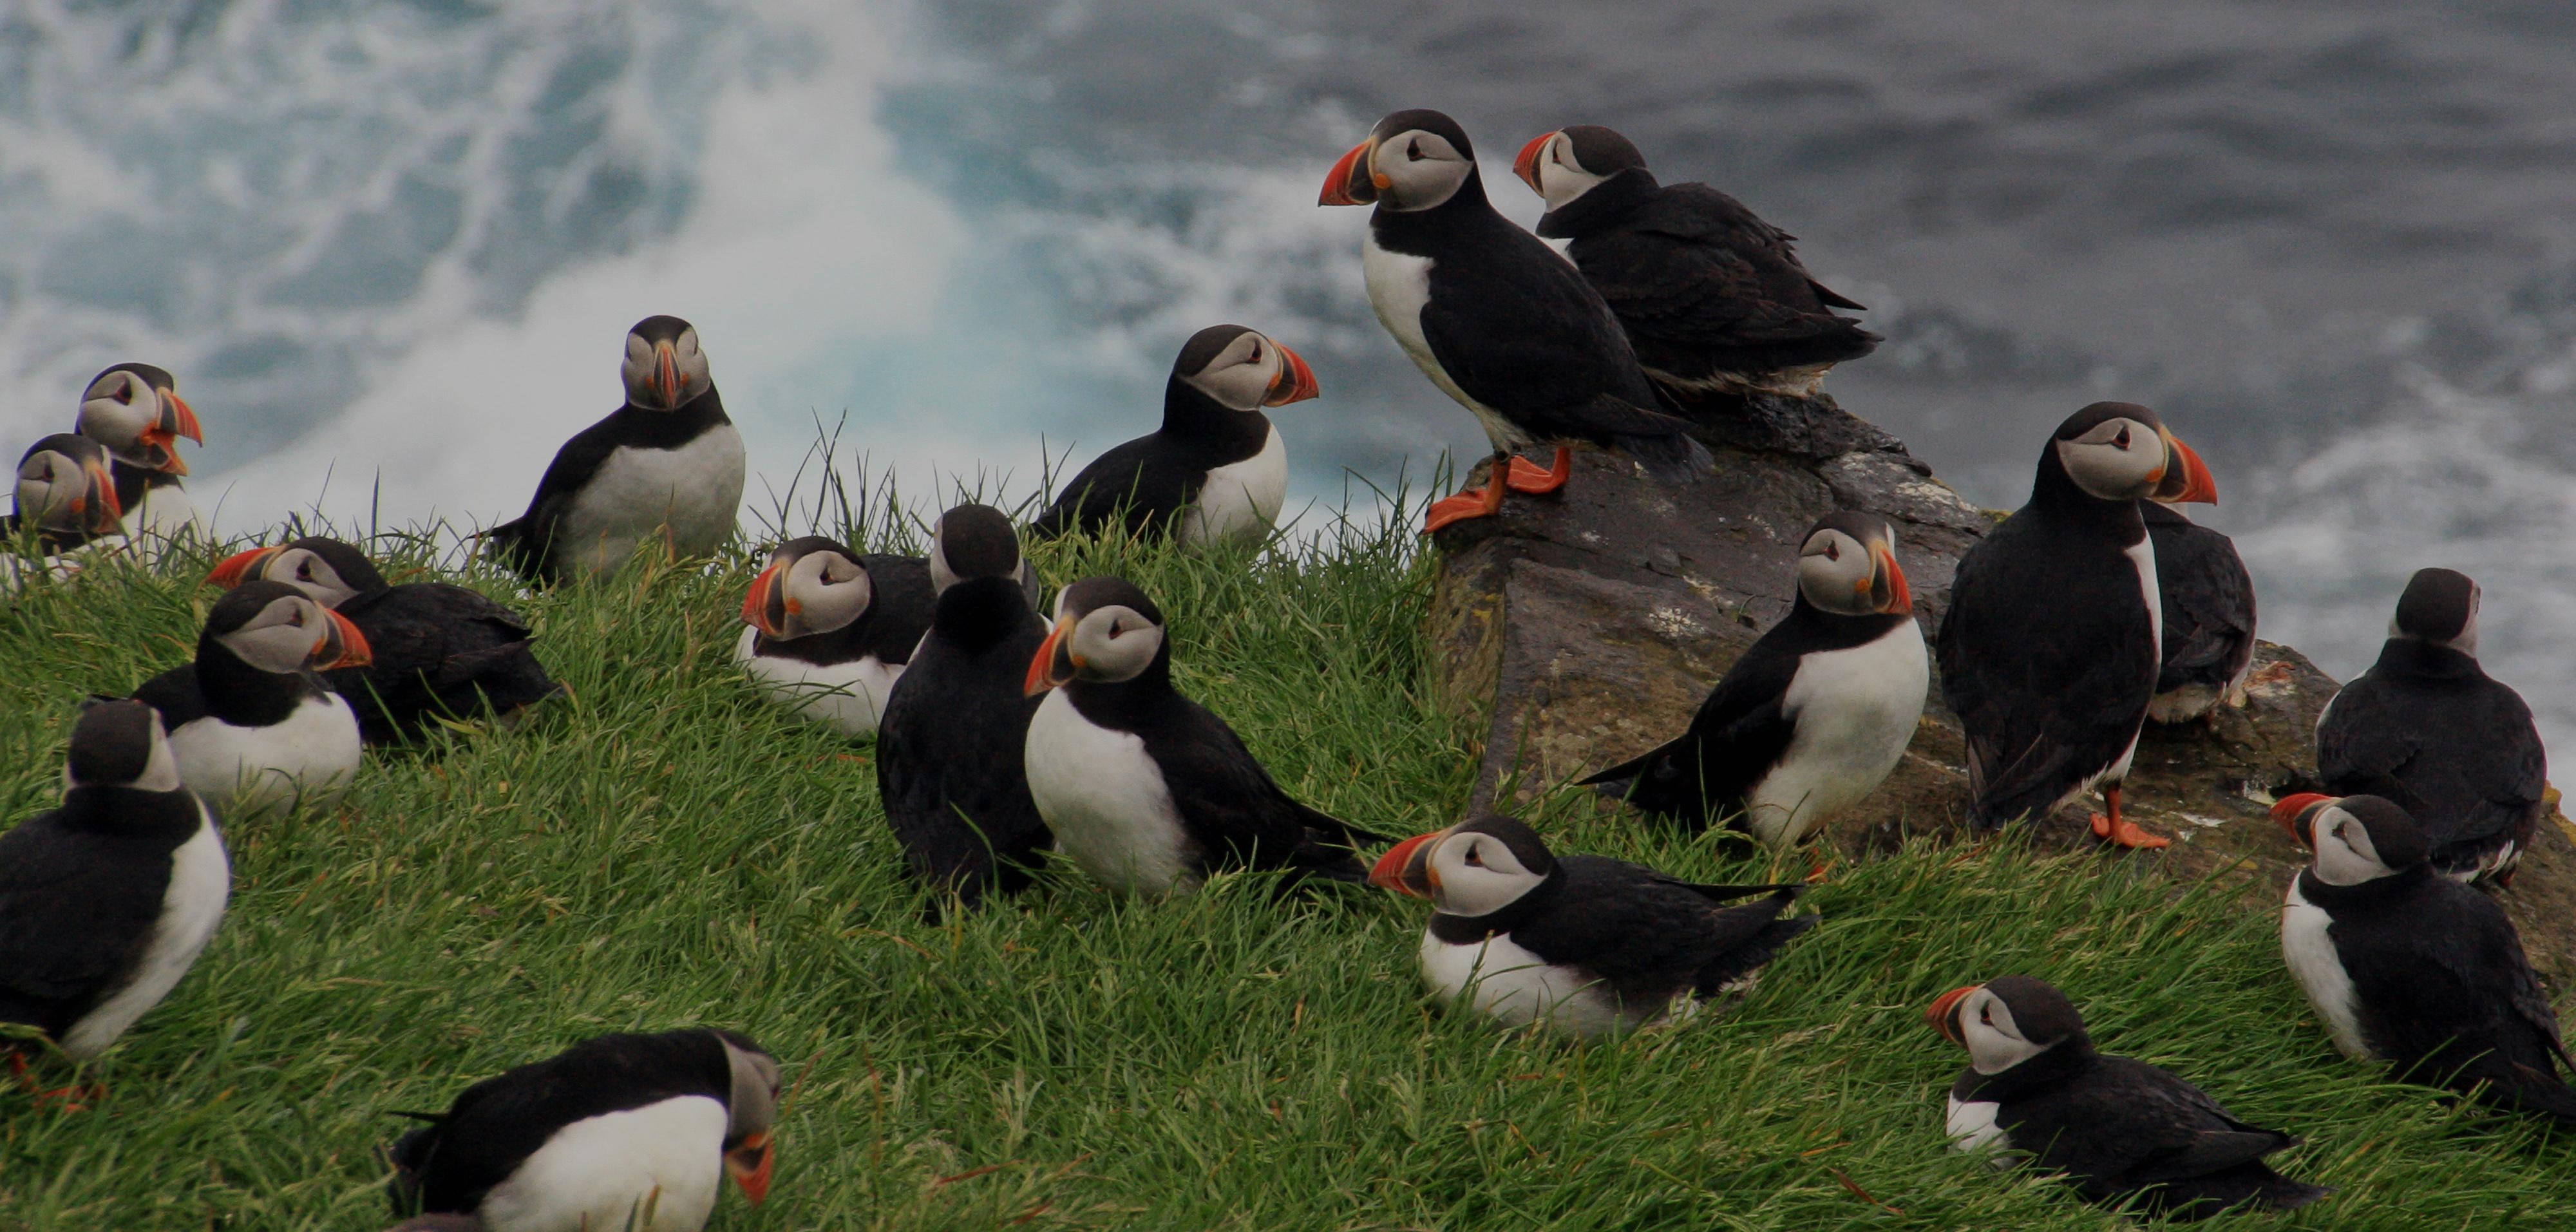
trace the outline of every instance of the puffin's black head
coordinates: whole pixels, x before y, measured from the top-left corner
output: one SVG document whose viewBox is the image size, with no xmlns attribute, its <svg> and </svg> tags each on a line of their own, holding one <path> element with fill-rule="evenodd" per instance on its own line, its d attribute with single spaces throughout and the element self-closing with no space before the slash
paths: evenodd
<svg viewBox="0 0 2576 1232">
<path fill-rule="evenodd" d="M 707 359 L 700 346 L 696 329 L 686 321 L 675 316 L 657 315 L 638 322 L 627 335 L 622 377 L 631 405 L 651 410 L 675 410 L 712 388 Z"/>
<path fill-rule="evenodd" d="M 1646 161 L 1630 141 L 1612 129 L 1591 125 L 1576 125 L 1542 135 L 1525 144 L 1514 162 L 1514 173 L 1545 199 L 1550 211 L 1563 207 L 1610 177 L 1629 171 L 1646 172 Z"/>
<path fill-rule="evenodd" d="M 284 545 L 253 549 L 233 555 L 218 564 L 206 579 L 212 584 L 229 589 L 251 580 L 281 582 L 294 587 L 324 606 L 335 610 L 351 598 L 388 591 L 391 587 L 374 563 L 358 547 L 336 539 L 309 535 Z"/>
<path fill-rule="evenodd" d="M 727 1101 L 728 1125 L 723 1145 L 725 1169 L 755 1206 L 764 1200 L 771 1182 L 774 1159 L 772 1139 L 779 1106 L 781 1067 L 775 1057 L 745 1035 L 718 1027 L 705 1030 L 724 1050 L 730 1087 Z"/>
<path fill-rule="evenodd" d="M 123 515 L 109 467 L 109 452 L 97 441 L 74 434 L 53 434 L 40 438 L 23 454 L 15 482 L 15 510 L 21 519 L 46 531 L 90 535 L 114 532 Z"/>
<path fill-rule="evenodd" d="M 986 505 L 968 503 L 946 510 L 935 525 L 927 564 L 936 590 L 942 593 L 961 581 L 982 578 L 1011 578 L 1020 581 L 1033 604 L 1038 589 L 1034 568 L 1022 552 L 1017 532 L 1005 515 Z"/>
<path fill-rule="evenodd" d="M 147 703 L 130 700 L 95 698 L 85 703 L 74 726 L 66 767 L 66 784 L 71 788 L 113 786 L 160 792 L 179 791 L 181 782 L 159 712 Z"/>
<path fill-rule="evenodd" d="M 1825 611 L 1843 615 L 1894 614 L 1911 612 L 1910 589 L 1893 552 L 1893 525 L 1874 515 L 1840 510 L 1822 517 L 1812 526 L 1802 546 L 1798 567 L 1798 584 L 1805 601 Z"/>
<path fill-rule="evenodd" d="M 1123 578 L 1105 576 L 1085 579 L 1064 588 L 1058 595 L 1054 625 L 1031 662 L 1024 688 L 1030 697 L 1077 680 L 1112 683 L 1137 679 L 1163 658 L 1167 645 L 1163 614 L 1143 591 Z"/>
<path fill-rule="evenodd" d="M 1377 122 L 1368 139 L 1345 154 L 1331 169 L 1318 201 L 1325 205 L 1356 205 L 1382 202 L 1384 209 L 1414 211 L 1442 206 L 1476 178 L 1476 166 L 1472 147 L 1462 127 L 1443 113 L 1422 109 L 1393 112 Z"/>
<path fill-rule="evenodd" d="M 2419 824 L 2398 804 L 2374 795 L 2332 797 L 2304 792 L 2280 800 L 2270 813 L 2297 840 L 2312 849 L 2311 868 L 2327 885 L 2350 886 L 2394 875 L 2425 864 L 2430 847 Z"/>
<path fill-rule="evenodd" d="M 1254 411 L 1266 406 L 1279 406 L 1315 397 L 1319 391 L 1311 368 L 1296 353 L 1248 327 L 1228 324 L 1206 327 L 1191 337 L 1175 361 L 1173 378 L 1202 392 L 1221 406 L 1240 411 Z"/>
<path fill-rule="evenodd" d="M 282 674 L 305 670 L 324 670 L 367 665 L 372 657 L 364 636 L 347 618 L 326 608 L 295 587 L 280 582 L 255 580 L 243 582 L 219 599 L 210 609 L 200 642 L 201 655 L 208 641 L 219 645 L 244 662 L 263 671 Z"/>
<path fill-rule="evenodd" d="M 1375 864 L 1370 877 L 1371 884 L 1407 895 L 1430 899 L 1441 913 L 1471 918 L 1486 916 L 1511 905 L 1546 883 L 1559 867 L 1548 847 L 1531 828 L 1516 818 L 1491 813 L 1479 815 L 1447 828 L 1410 838 L 1389 849 Z"/>
<path fill-rule="evenodd" d="M 2078 411 L 2058 427 L 2040 464 L 2043 476 L 2054 466 L 2085 494 L 2107 501 L 2153 499 L 2169 503 L 2217 503 L 2215 481 L 2198 455 L 2166 429 L 2152 410 L 2133 403 L 2097 402 Z"/>
<path fill-rule="evenodd" d="M 1944 993 L 1927 1010 L 1926 1021 L 1947 1038 L 1968 1048 L 1976 1072 L 1993 1076 L 2055 1048 L 2091 1049 L 2081 1016 L 2069 999 L 2048 983 L 2029 977 L 2007 976 Z"/>
<path fill-rule="evenodd" d="M 2475 656 L 2477 643 L 2477 617 L 2482 591 L 2467 575 L 2445 568 L 2425 568 L 2414 573 L 2403 593 L 2391 623 L 2391 636 L 2413 638 Z"/>
<path fill-rule="evenodd" d="M 873 582 L 859 556 L 838 541 L 822 536 L 808 536 L 784 542 L 771 552 L 766 568 L 753 580 L 742 609 L 744 621 L 772 639 L 794 639 L 844 628 L 866 613 L 873 601 Z"/>
<path fill-rule="evenodd" d="M 84 391 L 76 425 L 78 432 L 102 444 L 129 464 L 177 475 L 189 473 L 175 450 L 180 437 L 202 444 L 202 430 L 192 407 L 176 393 L 173 375 L 161 368 L 139 362 L 112 366 L 94 377 Z"/>
</svg>

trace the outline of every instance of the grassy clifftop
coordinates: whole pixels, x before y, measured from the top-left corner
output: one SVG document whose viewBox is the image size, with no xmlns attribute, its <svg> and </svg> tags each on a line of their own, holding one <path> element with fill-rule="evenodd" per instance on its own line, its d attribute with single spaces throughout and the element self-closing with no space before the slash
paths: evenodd
<svg viewBox="0 0 2576 1232">
<path fill-rule="evenodd" d="M 1124 904 L 1062 871 L 1020 902 L 942 927 L 921 924 L 876 803 L 871 752 L 762 704 L 730 663 L 747 562 L 704 573 L 641 568 L 604 587 L 526 598 L 544 660 L 575 696 L 525 725 L 370 761 L 347 807 L 230 832 L 238 884 L 225 928 L 179 991 L 91 1072 L 111 1093 L 87 1113 L 39 1112 L 0 1092 L 0 1228 L 370 1230 L 388 1220 L 376 1150 L 404 1128 L 390 1110 L 441 1108 L 466 1083 L 597 1032 L 708 1023 L 745 1029 L 785 1059 L 794 1085 L 769 1204 L 720 1203 L 718 1229 L 1061 1227 L 1214 1228 L 2115 1228 L 2122 1223 L 2025 1174 L 2005 1178 L 1942 1149 L 1940 1102 L 1964 1057 L 1921 1025 L 1922 1006 L 1947 987 L 2012 971 L 2048 977 L 2086 1006 L 2098 1044 L 2176 1069 L 2251 1121 L 2305 1135 L 2283 1168 L 2343 1192 L 2310 1210 L 2235 1226 L 2342 1228 L 2576 1227 L 2576 1157 L 2525 1124 L 2440 1104 L 2335 1056 L 2283 969 L 2263 904 L 2125 875 L 2116 860 L 1918 845 L 1889 860 L 1840 869 L 1806 901 L 1826 919 L 1726 1018 L 1593 1046 L 1489 1029 L 1421 1002 L 1413 962 L 1424 907 L 1361 891 L 1279 902 L 1261 879 L 1223 878 L 1195 899 Z M 1429 578 L 1404 525 L 1361 526 L 1330 546 L 1245 560 L 1103 546 L 1040 548 L 1049 582 L 1114 571 L 1140 581 L 1171 617 L 1180 685 L 1232 721 L 1290 791 L 1374 831 L 1406 835 L 1453 821 L 1472 783 L 1471 737 L 1428 698 L 1420 618 Z M 0 814 L 13 821 L 52 804 L 73 699 L 122 691 L 190 654 L 203 605 L 202 562 L 152 574 L 111 569 L 20 597 L 0 615 Z M 1649 831 L 1562 796 L 1536 819 L 1558 846 L 1638 859 L 1703 881 L 1753 881 L 1776 870 L 1738 841 Z M 508 596 L 504 580 L 478 572 L 457 579 Z"/>
</svg>

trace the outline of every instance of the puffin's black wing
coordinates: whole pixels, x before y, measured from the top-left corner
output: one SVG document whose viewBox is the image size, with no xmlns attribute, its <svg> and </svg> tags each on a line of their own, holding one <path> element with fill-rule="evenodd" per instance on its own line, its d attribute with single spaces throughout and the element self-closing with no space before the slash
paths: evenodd
<svg viewBox="0 0 2576 1232">
<path fill-rule="evenodd" d="M 90 1007 L 98 991 L 125 968 L 159 919 L 168 879 L 168 848 L 64 826 L 57 812 L 37 816 L 0 835 L 0 1022 L 31 1024 L 53 1035 L 68 1029 Z"/>
<path fill-rule="evenodd" d="M 580 491 L 588 485 L 628 434 L 621 428 L 632 408 L 623 408 L 573 436 L 561 447 L 542 476 L 526 512 L 519 518 L 486 530 L 504 564 L 530 582 L 551 582 L 559 576 L 553 541 L 556 529 Z"/>
<path fill-rule="evenodd" d="M 2193 1206 L 2199 1216 L 2258 1199 L 2286 1207 L 2302 1205 L 2331 1192 L 2282 1177 L 2260 1162 L 2264 1156 L 2297 1144 L 2296 1137 L 2240 1122 L 2198 1088 L 2159 1068 L 2124 1057 L 2102 1056 L 2080 1078 L 2064 1083 L 2048 1097 L 2048 1122 L 2066 1128 L 2052 1137 L 2016 1126 L 2011 1128 L 2017 1143 L 2029 1137 L 2042 1167 L 2065 1170 L 2088 1197 L 2112 1202 L 2142 1188 L 2161 1187 L 2149 1200 L 2156 1210 Z"/>
<path fill-rule="evenodd" d="M 869 610 L 860 623 L 868 625 L 861 650 L 888 664 L 906 663 L 929 629 L 936 610 L 937 592 L 925 558 L 888 554 L 865 554 L 861 558 L 874 592 Z"/>
<path fill-rule="evenodd" d="M 993 643 L 971 648 L 935 630 L 894 685 L 877 729 L 877 781 L 888 822 L 914 875 L 938 893 L 953 891 L 970 907 L 990 891 L 1016 892 L 1028 885 L 1037 854 L 1053 842 L 1031 796 L 1024 768 L 1026 731 L 1039 700 L 1024 697 L 1022 685 L 1028 664 L 1045 636 L 1045 624 L 1018 599 L 1016 584 L 1006 579 L 977 579 L 957 584 L 992 592 L 982 596 L 997 608 L 1018 607 L 1013 630 Z"/>
<path fill-rule="evenodd" d="M 1183 825 L 1220 868 L 1293 869 L 1342 881 L 1365 882 L 1367 873 L 1354 854 L 1359 845 L 1390 841 L 1299 803 L 1282 790 L 1228 724 L 1201 705 L 1174 694 L 1175 710 L 1140 734 L 1146 740 L 1147 752 L 1159 768 Z"/>
<path fill-rule="evenodd" d="M 1765 370 L 1858 358 L 1872 350 L 1880 339 L 1851 319 L 1832 314 L 1830 306 L 1862 307 L 1816 284 L 1795 256 L 1790 237 L 1726 195 L 1702 184 L 1668 185 L 1616 226 L 1577 239 L 1570 254 L 1626 327 L 1647 366 L 1684 377 L 1705 377 L 1712 371 Z"/>
<path fill-rule="evenodd" d="M 2251 577 L 2229 536 L 2195 524 L 2162 506 L 2143 502 L 2140 507 L 2155 547 L 2163 616 L 2163 660 L 2157 685 L 2159 693 L 2194 685 L 2218 688 L 2229 684 L 2252 660 L 2256 627 L 2256 601 Z"/>
<path fill-rule="evenodd" d="M 1203 469 L 1171 464 L 1158 433 L 1126 442 L 1101 455 L 1068 482 L 1048 509 L 1030 524 L 1031 535 L 1049 539 L 1068 533 L 1095 534 L 1114 521 L 1122 523 L 1130 535 L 1141 537 L 1168 527 L 1170 519 L 1195 499 L 1206 474 Z"/>
<path fill-rule="evenodd" d="M 459 1094 L 450 1109 L 427 1126 L 405 1135 L 391 1152 L 398 1171 L 391 1190 L 398 1214 L 414 1199 L 425 1213 L 470 1213 L 564 1125 L 607 1113 L 637 1108 L 682 1095 L 728 1096 L 690 1051 L 701 1046 L 689 1037 L 612 1035 L 590 1039 L 557 1056 L 525 1065 L 473 1084 Z"/>
<path fill-rule="evenodd" d="M 2315 733 L 2319 775 L 2324 790 L 2335 795 L 2370 794 L 2390 799 L 2413 815 L 2421 815 L 2426 805 L 2404 782 L 2420 753 L 2420 728 L 2394 689 L 2374 673 L 2364 672 L 2332 697 Z"/>
<path fill-rule="evenodd" d="M 472 719 L 488 705 L 502 715 L 562 691 L 532 655 L 530 627 L 516 612 L 471 589 L 444 583 L 408 583 L 341 606 L 367 639 L 374 659 L 370 666 L 329 672 L 325 678 L 350 701 L 368 743 L 409 739 L 436 715 Z"/>
<path fill-rule="evenodd" d="M 2399 1075 L 2464 1091 L 2481 1081 L 2490 1083 L 2492 1100 L 2576 1123 L 2576 1094 L 2564 1085 L 2557 1068 L 2568 1061 L 2555 1018 L 2508 917 L 2486 893 L 2425 871 L 2417 875 L 2409 897 L 2390 909 L 2336 919 L 2329 929 L 2363 1010 L 2363 1032 L 2375 1051 L 2392 1058 Z M 2302 890 L 2315 890 L 2302 874 Z"/>
<path fill-rule="evenodd" d="M 1646 812 L 1696 825 L 1705 824 L 1715 810 L 1739 807 L 1745 795 L 1775 766 L 1795 735 L 1795 725 L 1783 708 L 1783 700 L 1802 658 L 1785 640 L 1767 634 L 1744 653 L 1706 697 L 1683 734 L 1644 755 L 1581 780 L 1584 785 L 1634 780 L 1628 798 Z"/>
<path fill-rule="evenodd" d="M 1557 860 L 1567 879 L 1556 910 L 1512 930 L 1515 941 L 1552 963 L 1575 965 L 1595 975 L 1629 999 L 1650 1001 L 1686 990 L 1711 994 L 1767 963 L 1787 941 L 1814 925 L 1818 917 L 1781 918 L 1801 889 L 1781 886 L 1760 901 L 1726 908 L 1715 901 L 1752 887 L 1702 887 L 1631 863 L 1575 854 Z"/>
<path fill-rule="evenodd" d="M 165 671 L 149 679 L 135 689 L 132 698 L 147 703 L 160 713 L 166 730 L 173 732 L 185 724 L 207 716 L 210 712 L 197 681 L 194 662 Z"/>
</svg>

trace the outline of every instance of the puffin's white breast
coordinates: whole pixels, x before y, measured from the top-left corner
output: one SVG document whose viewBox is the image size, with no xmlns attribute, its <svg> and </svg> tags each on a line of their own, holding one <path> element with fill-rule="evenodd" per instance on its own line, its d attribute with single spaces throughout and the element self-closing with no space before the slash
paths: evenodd
<svg viewBox="0 0 2576 1232">
<path fill-rule="evenodd" d="M 183 784 L 236 817 L 301 802 L 323 808 L 335 803 L 357 773 L 363 747 L 355 717 L 342 697 L 328 691 L 303 700 L 282 722 L 264 727 L 235 727 L 212 715 L 183 724 L 169 734 Z"/>
<path fill-rule="evenodd" d="M 1497 448 L 1515 448 L 1532 443 L 1528 435 L 1498 412 L 1471 397 L 1449 376 L 1432 352 L 1419 318 L 1430 297 L 1431 258 L 1392 252 L 1379 246 L 1372 232 L 1363 243 L 1363 272 L 1373 308 L 1383 325 L 1420 370 L 1438 387 L 1477 416 Z"/>
<path fill-rule="evenodd" d="M 1178 540 L 1186 545 L 1221 540 L 1260 540 L 1272 530 L 1284 501 L 1288 467 L 1284 443 L 1274 423 L 1260 452 L 1251 458 L 1210 469 L 1194 504 L 1185 512 L 1178 529 Z"/>
<path fill-rule="evenodd" d="M 707 556 L 731 539 L 735 531 L 745 476 L 745 452 L 739 432 L 730 423 L 716 425 L 675 450 L 620 447 L 613 451 L 574 501 L 557 531 L 560 548 L 577 569 L 598 574 L 624 565 L 641 542 L 667 527 L 672 547 L 680 556 Z"/>
<path fill-rule="evenodd" d="M 1187 836 L 1161 770 L 1137 735 L 1100 728 L 1081 715 L 1063 690 L 1049 692 L 1030 724 L 1025 745 L 1025 767 L 1034 804 L 1056 838 L 1058 848 L 1098 882 L 1117 892 L 1156 896 L 1195 889 L 1199 884 L 1196 844 Z"/>
<path fill-rule="evenodd" d="M 1446 1000 L 1467 1003 L 1506 1027 L 1518 1027 L 1544 1018 L 1551 1027 L 1586 1037 L 1633 1025 L 1651 1016 L 1659 1016 L 1661 1007 L 1623 1014 L 1613 992 L 1576 970 L 1552 965 L 1501 934 L 1475 942 L 1455 945 L 1426 930 L 1420 952 L 1423 975 L 1431 990 Z"/>
<path fill-rule="evenodd" d="M 1749 792 L 1747 820 L 1757 839 L 1776 847 L 1790 844 L 1819 828 L 1875 790 L 1902 757 L 1918 727 L 1928 688 L 1928 658 L 1919 623 L 1908 619 L 1869 643 L 1846 649 L 1804 655 L 1783 698 L 1783 709 L 1796 728 L 1779 764 Z"/>
<path fill-rule="evenodd" d="M 758 630 L 746 627 L 737 645 L 736 658 L 767 697 L 809 719 L 854 737 L 871 736 L 877 728 L 892 688 L 905 665 L 884 663 L 871 655 L 841 664 L 816 664 L 782 656 L 755 655 Z"/>
<path fill-rule="evenodd" d="M 2304 898 L 2297 877 L 2292 878 L 2282 911 L 2281 942 L 2284 961 L 2323 1020 L 2338 1050 L 2358 1061 L 2372 1056 L 2360 1030 L 2353 985 L 2330 933 L 2331 916 Z"/>
<path fill-rule="evenodd" d="M 2011 1147 L 2006 1132 L 1998 1123 L 2000 1104 L 1990 1101 L 1961 1101 L 1954 1095 L 1947 1097 L 1945 1125 L 1954 1149 L 1965 1153 L 2000 1147 L 1993 1162 L 1997 1167 L 2009 1166 L 2013 1161 L 2004 1153 Z"/>
<path fill-rule="evenodd" d="M 722 1179 L 722 1148 L 729 1117 L 724 1104 L 707 1096 L 684 1096 L 565 1125 L 485 1197 L 479 1212 L 488 1232 L 595 1232 L 630 1229 L 634 1232 L 699 1232 L 713 1207 Z"/>
<path fill-rule="evenodd" d="M 182 486 L 177 484 L 147 485 L 136 507 L 127 511 L 119 526 L 125 537 L 133 542 L 144 563 L 151 563 L 167 544 L 189 536 L 205 537 L 208 533 L 205 516 Z"/>
<path fill-rule="evenodd" d="M 231 878 L 227 854 L 213 817 L 200 802 L 198 831 L 174 851 L 161 913 L 129 983 L 80 1019 L 61 1037 L 60 1046 L 76 1060 L 88 1060 L 101 1052 L 150 1009 L 161 1002 L 190 969 L 218 927 L 228 902 Z"/>
</svg>

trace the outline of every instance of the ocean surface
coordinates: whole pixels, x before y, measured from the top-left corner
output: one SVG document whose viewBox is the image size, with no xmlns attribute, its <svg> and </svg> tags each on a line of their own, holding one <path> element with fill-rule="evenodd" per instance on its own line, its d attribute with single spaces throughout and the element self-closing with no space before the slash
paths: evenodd
<svg viewBox="0 0 2576 1232">
<path fill-rule="evenodd" d="M 692 318 L 753 452 L 755 506 L 813 478 L 808 450 L 823 429 L 926 505 L 951 482 L 1028 490 L 1046 467 L 1151 428 L 1171 356 L 1195 328 L 1228 319 L 1269 331 L 1313 362 L 1326 396 L 1279 413 L 1307 518 L 1482 447 L 1473 423 L 1405 363 L 1368 313 L 1356 256 L 1364 214 L 1313 205 L 1325 168 L 1387 109 L 1434 105 L 1469 127 L 1499 207 L 1528 222 L 1539 205 L 1506 171 L 1526 138 L 1569 122 L 1609 123 L 1634 138 L 1664 178 L 1712 182 L 1803 237 L 1802 252 L 1890 341 L 1828 383 L 1845 406 L 1895 431 L 1981 504 L 2018 505 L 2048 428 L 2101 396 L 2149 402 L 2213 463 L 2226 503 L 2206 519 L 2235 534 L 2259 581 L 2264 629 L 2346 676 L 2369 663 L 2406 574 L 2439 562 L 2485 584 L 2484 658 L 2532 701 L 2553 739 L 2576 724 L 2576 320 L 2576 5 L 2343 0 L 1548 4 L 827 2 L 820 1 L 0 3 L 0 424 L 13 442 L 67 426 L 82 381 L 112 360 L 143 357 L 174 369 L 210 432 L 191 485 L 235 532 L 302 510 L 469 527 L 516 515 L 557 442 L 615 406 L 621 331 L 657 311 Z"/>
</svg>

